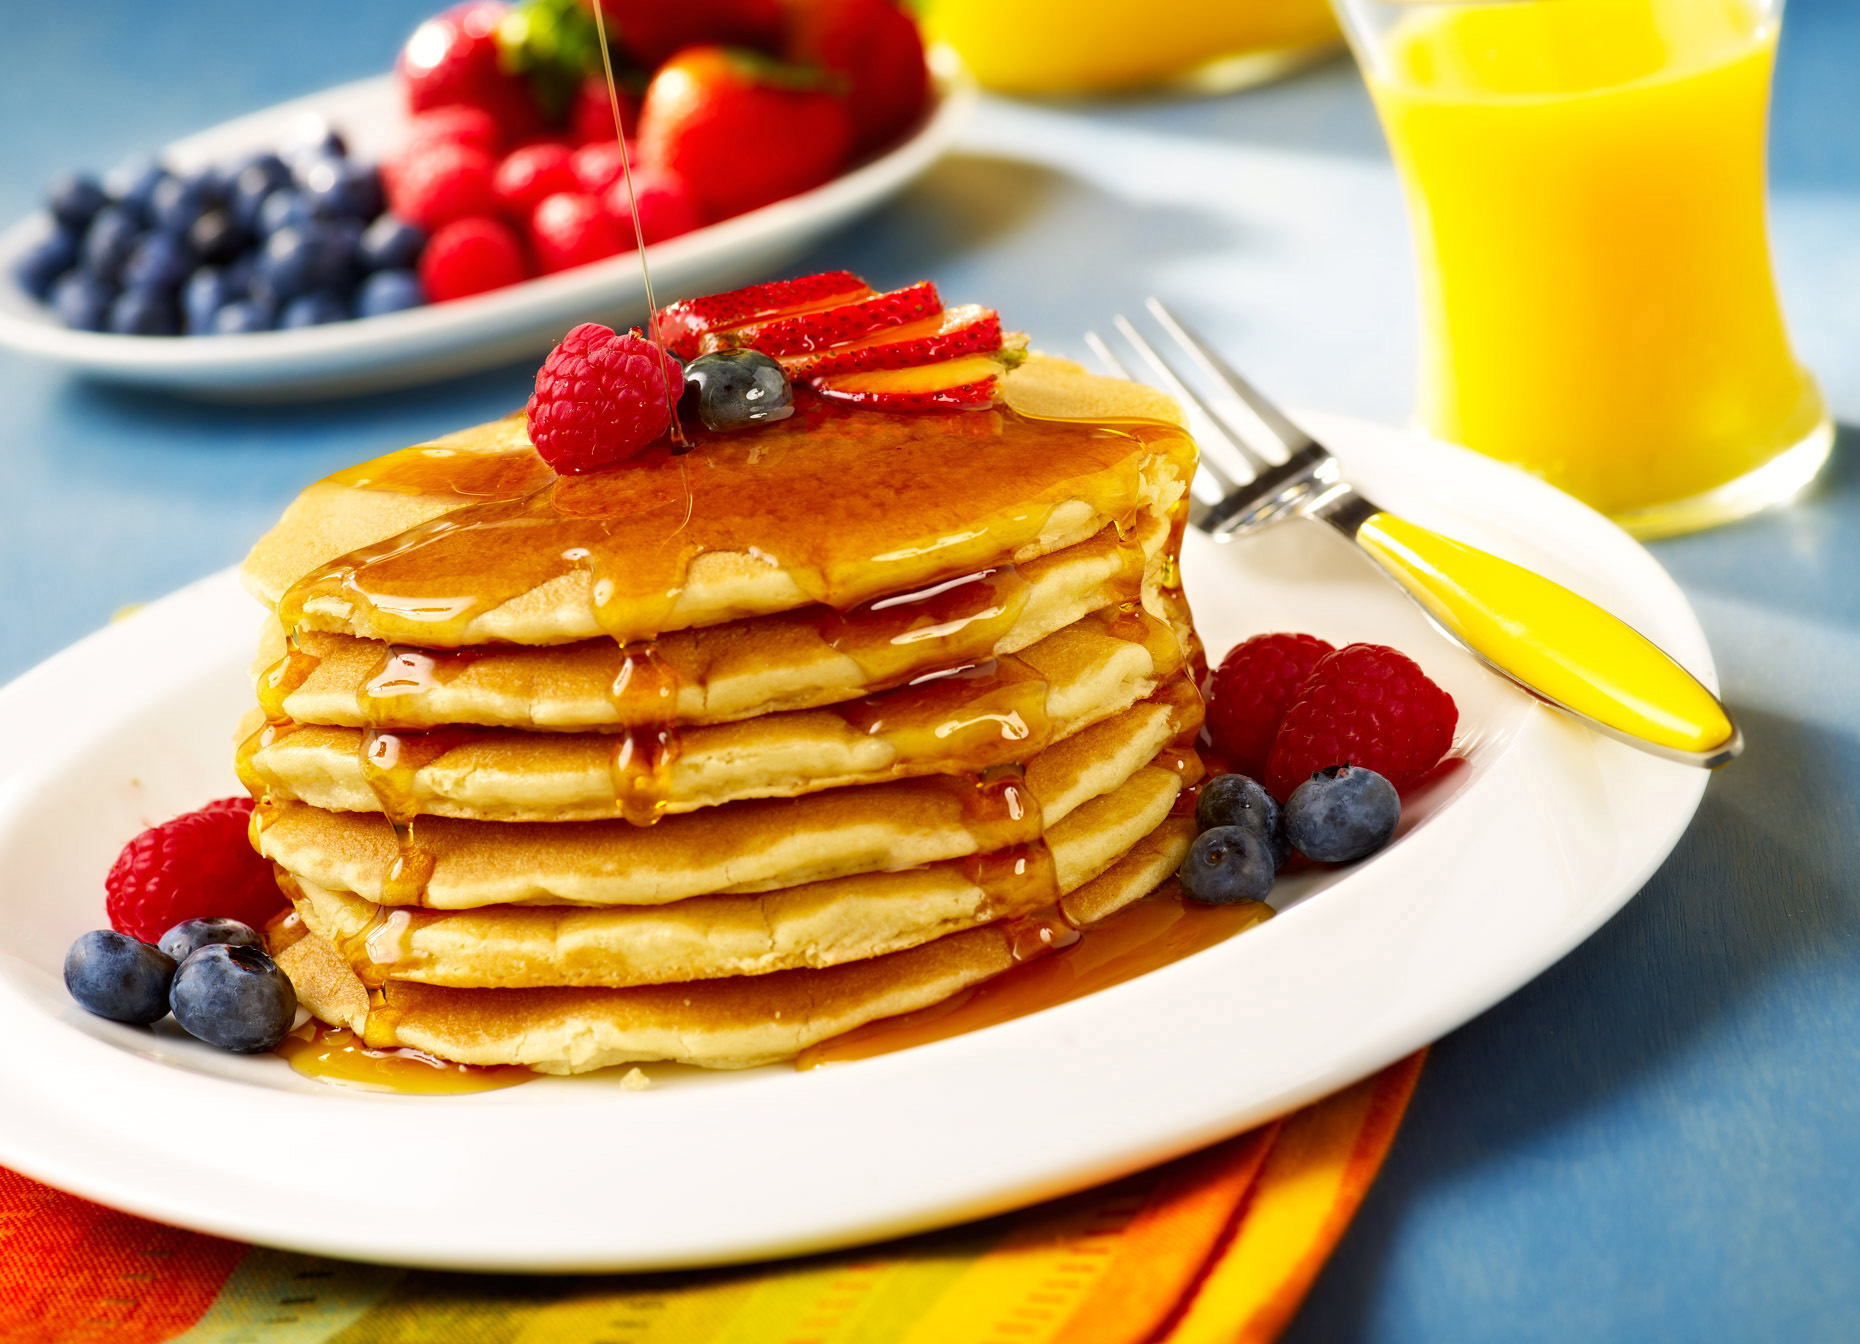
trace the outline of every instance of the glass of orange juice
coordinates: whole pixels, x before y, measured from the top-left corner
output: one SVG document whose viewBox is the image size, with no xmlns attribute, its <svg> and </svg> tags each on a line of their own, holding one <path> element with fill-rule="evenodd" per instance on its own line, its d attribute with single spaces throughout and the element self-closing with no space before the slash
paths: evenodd
<svg viewBox="0 0 1860 1344">
<path fill-rule="evenodd" d="M 1792 353 L 1776 291 L 1767 238 L 1765 152 L 1769 91 L 1783 0 L 1335 0 L 1381 116 L 1410 205 L 1425 322 L 1418 418 L 1429 431 L 1530 470 L 1612 516 L 1638 536 L 1668 535 L 1726 521 L 1793 496 L 1827 460 L 1834 432 L 1817 384 Z"/>
<path fill-rule="evenodd" d="M 1175 83 L 1191 90 L 1219 91 L 1272 78 L 1330 51 L 1339 37 L 1327 0 L 924 0 L 921 9 L 928 34 L 955 47 L 983 85 L 1003 92 L 1038 95 L 1106 93 Z"/>
</svg>

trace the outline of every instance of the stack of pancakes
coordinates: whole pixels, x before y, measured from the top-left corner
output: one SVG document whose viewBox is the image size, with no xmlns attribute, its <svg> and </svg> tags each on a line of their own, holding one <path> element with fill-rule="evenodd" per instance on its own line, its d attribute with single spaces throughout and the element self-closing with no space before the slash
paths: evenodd
<svg viewBox="0 0 1860 1344">
<path fill-rule="evenodd" d="M 869 1021 L 926 1007 L 1069 940 L 1167 878 L 1193 835 L 1177 799 L 1198 777 L 1198 651 L 1175 568 L 1195 453 L 1172 402 L 1039 356 L 1005 380 L 1006 404 L 993 410 L 898 416 L 810 404 L 792 419 L 580 477 L 555 477 L 513 417 L 350 469 L 307 489 L 246 561 L 247 584 L 272 611 L 257 664 L 259 697 L 237 765 L 257 798 L 253 843 L 274 863 L 296 913 L 270 930 L 271 945 L 311 1012 L 377 1046 L 408 1046 L 466 1064 L 517 1064 L 561 1074 L 650 1059 L 735 1068 L 781 1059 Z"/>
</svg>

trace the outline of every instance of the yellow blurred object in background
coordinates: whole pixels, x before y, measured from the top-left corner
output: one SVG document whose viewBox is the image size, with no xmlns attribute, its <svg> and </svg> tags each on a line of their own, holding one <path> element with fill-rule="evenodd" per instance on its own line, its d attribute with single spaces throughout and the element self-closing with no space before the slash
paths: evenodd
<svg viewBox="0 0 1860 1344">
<path fill-rule="evenodd" d="M 1096 93 L 1139 89 L 1207 72 L 1211 83 L 1239 83 L 1274 72 L 1274 67 L 1322 50 L 1339 38 L 1327 0 L 926 0 L 923 9 L 928 34 L 955 47 L 983 85 L 1001 92 L 1024 94 Z M 1224 82 L 1217 70 L 1230 66 L 1235 77 Z"/>
</svg>

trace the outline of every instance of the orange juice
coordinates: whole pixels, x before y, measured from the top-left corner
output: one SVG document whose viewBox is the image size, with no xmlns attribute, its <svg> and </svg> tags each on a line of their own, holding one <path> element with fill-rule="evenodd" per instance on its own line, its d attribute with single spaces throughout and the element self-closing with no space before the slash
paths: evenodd
<svg viewBox="0 0 1860 1344">
<path fill-rule="evenodd" d="M 1337 41 L 1337 29 L 1326 0 L 927 0 L 922 10 L 930 35 L 955 47 L 983 84 L 1007 92 L 1029 94 L 1088 93 L 1141 87 L 1181 77 L 1222 58 L 1290 54 L 1322 49 Z"/>
<path fill-rule="evenodd" d="M 1610 514 L 1636 516 L 1720 488 L 1825 431 L 1826 412 L 1814 382 L 1792 354 L 1777 299 L 1766 237 L 1764 136 L 1777 30 L 1772 8 L 1749 0 L 1538 0 L 1534 3 L 1404 5 L 1364 64 L 1414 213 L 1426 335 L 1419 414 L 1433 433 L 1525 467 Z"/>
</svg>

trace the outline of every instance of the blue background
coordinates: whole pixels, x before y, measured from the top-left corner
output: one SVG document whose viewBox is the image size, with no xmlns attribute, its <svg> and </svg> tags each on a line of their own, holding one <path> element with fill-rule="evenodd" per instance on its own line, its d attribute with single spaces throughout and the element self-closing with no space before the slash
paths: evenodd
<svg viewBox="0 0 1860 1344">
<path fill-rule="evenodd" d="M 1860 466 L 1850 432 L 1813 495 L 1785 512 L 1654 548 L 1697 605 L 1752 747 L 1713 787 L 1676 855 L 1623 914 L 1546 976 L 1437 1045 L 1389 1164 L 1290 1334 L 1294 1340 L 1851 1340 L 1860 1333 L 1860 677 Z M 808 259 L 807 268 L 848 265 L 885 284 L 931 275 L 953 299 L 990 302 L 1047 347 L 1077 351 L 1076 332 L 1156 291 L 1176 302 L 1264 384 L 1291 401 L 1396 421 L 1407 415 L 1413 368 L 1413 300 L 1403 215 L 1375 118 L 1351 67 L 1338 60 L 1273 88 L 1208 100 L 986 106 L 964 147 L 897 202 Z M 337 467 L 514 408 L 527 393 L 534 364 L 459 383 L 345 402 L 265 408 L 215 407 L 108 388 L 5 354 L 0 369 L 0 679 L 14 675 L 132 604 L 235 562 L 302 483 Z M 383 69 L 431 0 L 338 0 L 312 5 L 11 1 L 0 58 L 0 124 L 7 128 L 0 220 L 23 214 L 56 169 L 100 167 L 226 117 Z M 1794 0 L 1785 34 L 1774 129 L 1775 245 L 1794 333 L 1844 422 L 1860 421 L 1860 12 L 1848 0 Z"/>
</svg>

